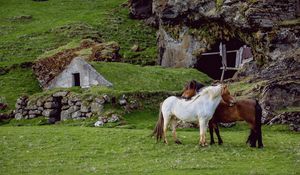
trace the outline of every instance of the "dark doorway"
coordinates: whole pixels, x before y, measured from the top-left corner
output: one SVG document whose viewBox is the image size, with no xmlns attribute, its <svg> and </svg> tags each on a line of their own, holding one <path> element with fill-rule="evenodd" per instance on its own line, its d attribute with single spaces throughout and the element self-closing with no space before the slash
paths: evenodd
<svg viewBox="0 0 300 175">
<path fill-rule="evenodd" d="M 220 68 L 222 67 L 222 57 L 218 54 L 214 54 L 216 55 L 202 55 L 198 57 L 197 56 L 197 61 L 193 68 L 195 68 L 200 71 L 207 74 L 210 77 L 217 80 L 221 79 L 222 71 Z M 245 44 L 241 41 L 237 39 L 232 39 L 228 41 L 222 41 L 222 43 L 226 44 L 226 50 L 228 51 L 237 50 Z M 227 53 L 227 67 L 235 67 L 236 52 L 231 52 L 233 53 Z M 207 51 L 207 53 L 214 52 L 219 52 L 219 46 L 221 41 L 217 42 L 212 46 L 211 50 Z M 224 79 L 232 78 L 236 71 L 236 70 L 227 70 L 224 75 Z"/>
<path fill-rule="evenodd" d="M 74 73 L 73 76 L 73 86 L 80 86 L 80 74 L 78 73 Z"/>
</svg>

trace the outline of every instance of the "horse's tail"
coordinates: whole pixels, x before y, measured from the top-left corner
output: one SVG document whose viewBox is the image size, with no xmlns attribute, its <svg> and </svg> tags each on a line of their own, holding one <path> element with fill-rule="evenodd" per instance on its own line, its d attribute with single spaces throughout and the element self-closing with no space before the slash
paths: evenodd
<svg viewBox="0 0 300 175">
<path fill-rule="evenodd" d="M 163 115 L 161 109 L 162 111 L 162 103 L 160 104 L 159 117 L 153 132 L 152 135 L 153 136 L 155 136 L 157 140 L 157 141 L 162 139 L 163 135 L 163 131 L 164 121 Z"/>
<path fill-rule="evenodd" d="M 257 132 L 258 146 L 259 147 L 263 147 L 262 140 L 262 135 L 261 128 L 262 122 L 261 124 L 262 114 L 262 108 L 259 103 L 257 99 L 256 101 L 255 108 L 255 127 Z"/>
</svg>

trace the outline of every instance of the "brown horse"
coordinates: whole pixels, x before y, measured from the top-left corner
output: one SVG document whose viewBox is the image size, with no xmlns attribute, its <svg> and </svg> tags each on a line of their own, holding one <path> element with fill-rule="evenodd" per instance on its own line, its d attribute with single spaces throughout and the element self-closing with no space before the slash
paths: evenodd
<svg viewBox="0 0 300 175">
<path fill-rule="evenodd" d="M 256 147 L 256 142 L 258 142 L 258 147 L 261 148 L 263 147 L 262 139 L 261 126 L 261 121 L 262 109 L 257 100 L 247 99 L 245 99 L 241 100 L 237 100 L 235 104 L 232 106 L 228 106 L 225 102 L 221 102 L 217 108 L 212 119 L 210 120 L 209 125 L 210 134 L 211 140 L 211 144 L 214 144 L 213 130 L 216 134 L 218 138 L 218 143 L 221 144 L 223 143 L 219 133 L 219 129 L 217 124 L 221 122 L 224 123 L 228 123 L 238 121 L 246 121 L 250 126 L 251 131 L 246 143 L 250 143 L 251 148 L 252 147 Z"/>
<path fill-rule="evenodd" d="M 193 80 L 189 82 L 188 82 L 183 90 L 181 98 L 182 97 L 186 99 L 189 99 L 195 95 L 196 95 L 196 94 L 200 89 L 204 87 L 204 85 L 194 80 Z"/>
<path fill-rule="evenodd" d="M 211 144 L 215 144 L 213 134 L 214 129 L 218 139 L 218 143 L 222 145 L 223 142 L 219 133 L 218 123 L 222 122 L 223 123 L 228 123 L 238 121 L 246 121 L 250 126 L 251 131 L 246 143 L 250 143 L 251 148 L 252 147 L 256 147 L 256 142 L 258 142 L 258 147 L 261 148 L 263 147 L 262 138 L 261 127 L 261 123 L 262 109 L 257 100 L 247 99 L 243 99 L 245 100 L 238 100 L 231 104 L 232 105 L 227 105 L 229 104 L 222 101 L 221 101 L 209 123 L 209 127 L 211 140 Z M 191 92 L 193 89 L 185 89 Z M 186 96 L 185 98 L 191 98 L 190 96 Z M 228 90 L 228 94 L 230 97 L 230 93 Z M 184 96 L 188 93 L 183 93 Z M 193 91 L 196 92 L 196 89 Z M 190 93 L 188 94 L 192 94 L 194 93 Z"/>
</svg>

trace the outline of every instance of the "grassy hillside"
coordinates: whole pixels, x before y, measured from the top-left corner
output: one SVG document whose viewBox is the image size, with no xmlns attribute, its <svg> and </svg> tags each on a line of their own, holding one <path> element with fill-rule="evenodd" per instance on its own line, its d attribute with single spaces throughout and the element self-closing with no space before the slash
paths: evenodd
<svg viewBox="0 0 300 175">
<path fill-rule="evenodd" d="M 99 63 L 94 63 L 92 64 L 96 70 L 104 76 L 107 80 L 111 81 L 114 85 L 113 89 L 117 90 L 130 91 L 137 90 L 160 91 L 180 91 L 183 87 L 187 81 L 194 79 L 204 83 L 208 83 L 211 79 L 205 74 L 200 72 L 195 69 L 173 68 L 163 68 L 159 66 L 148 66 L 142 67 L 138 65 L 134 65 L 123 63 Z"/>
<path fill-rule="evenodd" d="M 157 66 L 147 66 L 143 67 L 138 65 L 134 65 L 126 63 L 118 63 L 94 62 L 92 64 L 98 72 L 102 74 L 105 78 L 113 83 L 113 88 L 108 89 L 97 86 L 87 89 L 83 89 L 73 88 L 69 90 L 84 94 L 87 93 L 98 94 L 102 92 L 112 93 L 116 92 L 133 91 L 181 91 L 186 82 L 194 79 L 204 83 L 210 82 L 211 80 L 208 76 L 194 69 L 172 68 L 164 68 Z M 0 90 L 1 96 L 5 98 L 11 109 L 13 108 L 16 100 L 21 94 L 25 94 L 30 95 L 36 93 L 36 96 L 43 96 L 53 91 L 38 93 L 42 91 L 39 87 L 37 81 L 32 74 L 30 69 L 24 69 L 18 68 L 6 74 L 1 76 L 2 81 L 0 83 Z"/>
<path fill-rule="evenodd" d="M 120 43 L 122 55 L 129 61 L 132 59 L 141 62 L 151 61 L 156 59 L 155 38 L 155 30 L 144 25 L 142 21 L 128 19 L 128 8 L 121 6 L 126 0 L 105 0 L 85 1 L 71 0 L 67 1 L 55 0 L 40 2 L 29 0 L 20 1 L 18 0 L 9 0 L 11 1 L 0 0 L 0 34 L 1 38 L 0 43 L 0 66 L 8 66 L 17 63 L 35 60 L 37 56 L 45 52 L 66 44 L 74 39 L 83 38 L 94 38 L 106 41 L 114 40 Z M 138 44 L 145 50 L 137 55 L 129 50 L 134 44 Z"/>
<path fill-rule="evenodd" d="M 9 127 L 0 127 L 0 174 L 223 174 L 221 175 L 232 174 L 300 174 L 299 162 L 300 156 L 299 134 L 279 130 L 273 127 L 263 127 L 263 133 L 265 149 L 256 149 L 247 147 L 244 142 L 248 134 L 248 129 L 243 125 L 238 129 L 225 129 L 221 128 L 221 133 L 225 142 L 222 146 L 215 145 L 204 148 L 197 146 L 198 138 L 198 130 L 186 131 L 179 131 L 178 136 L 182 139 L 183 145 L 175 145 L 172 141 L 168 146 L 161 143 L 156 144 L 154 139 L 149 137 L 151 130 L 145 129 L 132 129 L 77 127 L 55 126 Z M 169 140 L 171 140 L 171 133 L 169 132 Z M 153 125 L 155 120 L 151 120 Z"/>
<path fill-rule="evenodd" d="M 40 87 L 39 86 L 37 81 L 32 73 L 32 70 L 28 68 L 17 68 L 4 75 L 0 75 L 0 96 L 3 100 L 3 102 L 8 103 L 9 109 L 13 109 L 15 105 L 16 99 L 20 96 L 24 94 L 29 95 L 42 91 Z M 0 109 L 0 113 L 2 112 Z"/>
<path fill-rule="evenodd" d="M 131 62 L 139 64 L 152 64 L 156 59 L 156 39 L 155 30 L 149 27 L 144 25 L 142 21 L 128 19 L 128 8 L 123 5 L 126 0 L 99 0 L 89 1 L 67 0 L 69 1 L 54 0 L 42 2 L 38 2 L 31 0 L 12 0 L 8 1 L 4 0 L 0 0 L 0 69 L 6 67 L 19 67 L 13 64 L 18 65 L 25 62 L 33 61 L 40 55 L 46 52 L 63 46 L 73 41 L 78 41 L 83 38 L 90 38 L 103 41 L 115 41 L 119 43 L 121 47 L 120 51 L 123 57 L 127 62 Z M 7 102 L 11 109 L 14 105 L 16 98 L 24 93 L 31 94 L 41 91 L 35 78 L 32 74 L 31 68 L 21 69 L 17 68 L 4 75 L 0 73 L 0 99 Z M 137 53 L 129 50 L 134 44 L 138 44 L 144 50 Z"/>
</svg>

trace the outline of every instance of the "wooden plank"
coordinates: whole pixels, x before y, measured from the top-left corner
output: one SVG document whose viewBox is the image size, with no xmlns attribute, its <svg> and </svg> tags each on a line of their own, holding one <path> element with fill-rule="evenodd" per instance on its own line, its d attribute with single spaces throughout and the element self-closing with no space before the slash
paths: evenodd
<svg viewBox="0 0 300 175">
<path fill-rule="evenodd" d="M 203 53 L 200 55 L 219 55 L 219 52 L 210 52 L 208 53 Z M 227 53 L 233 53 L 239 51 L 237 50 L 232 50 L 230 51 L 225 52 Z"/>
<path fill-rule="evenodd" d="M 203 53 L 200 55 L 219 55 L 219 52 L 211 52 L 209 53 Z"/>
<path fill-rule="evenodd" d="M 227 66 L 227 58 L 226 49 L 226 45 L 221 43 L 222 45 L 222 64 L 224 68 L 225 66 L 225 70 Z"/>
<path fill-rule="evenodd" d="M 222 74 L 220 80 L 222 83 L 224 78 L 225 69 L 222 70 Z"/>
<path fill-rule="evenodd" d="M 240 68 L 231 67 L 227 67 L 224 69 L 224 67 L 220 67 L 220 69 L 224 70 L 226 69 L 227 70 L 239 70 Z"/>
</svg>

